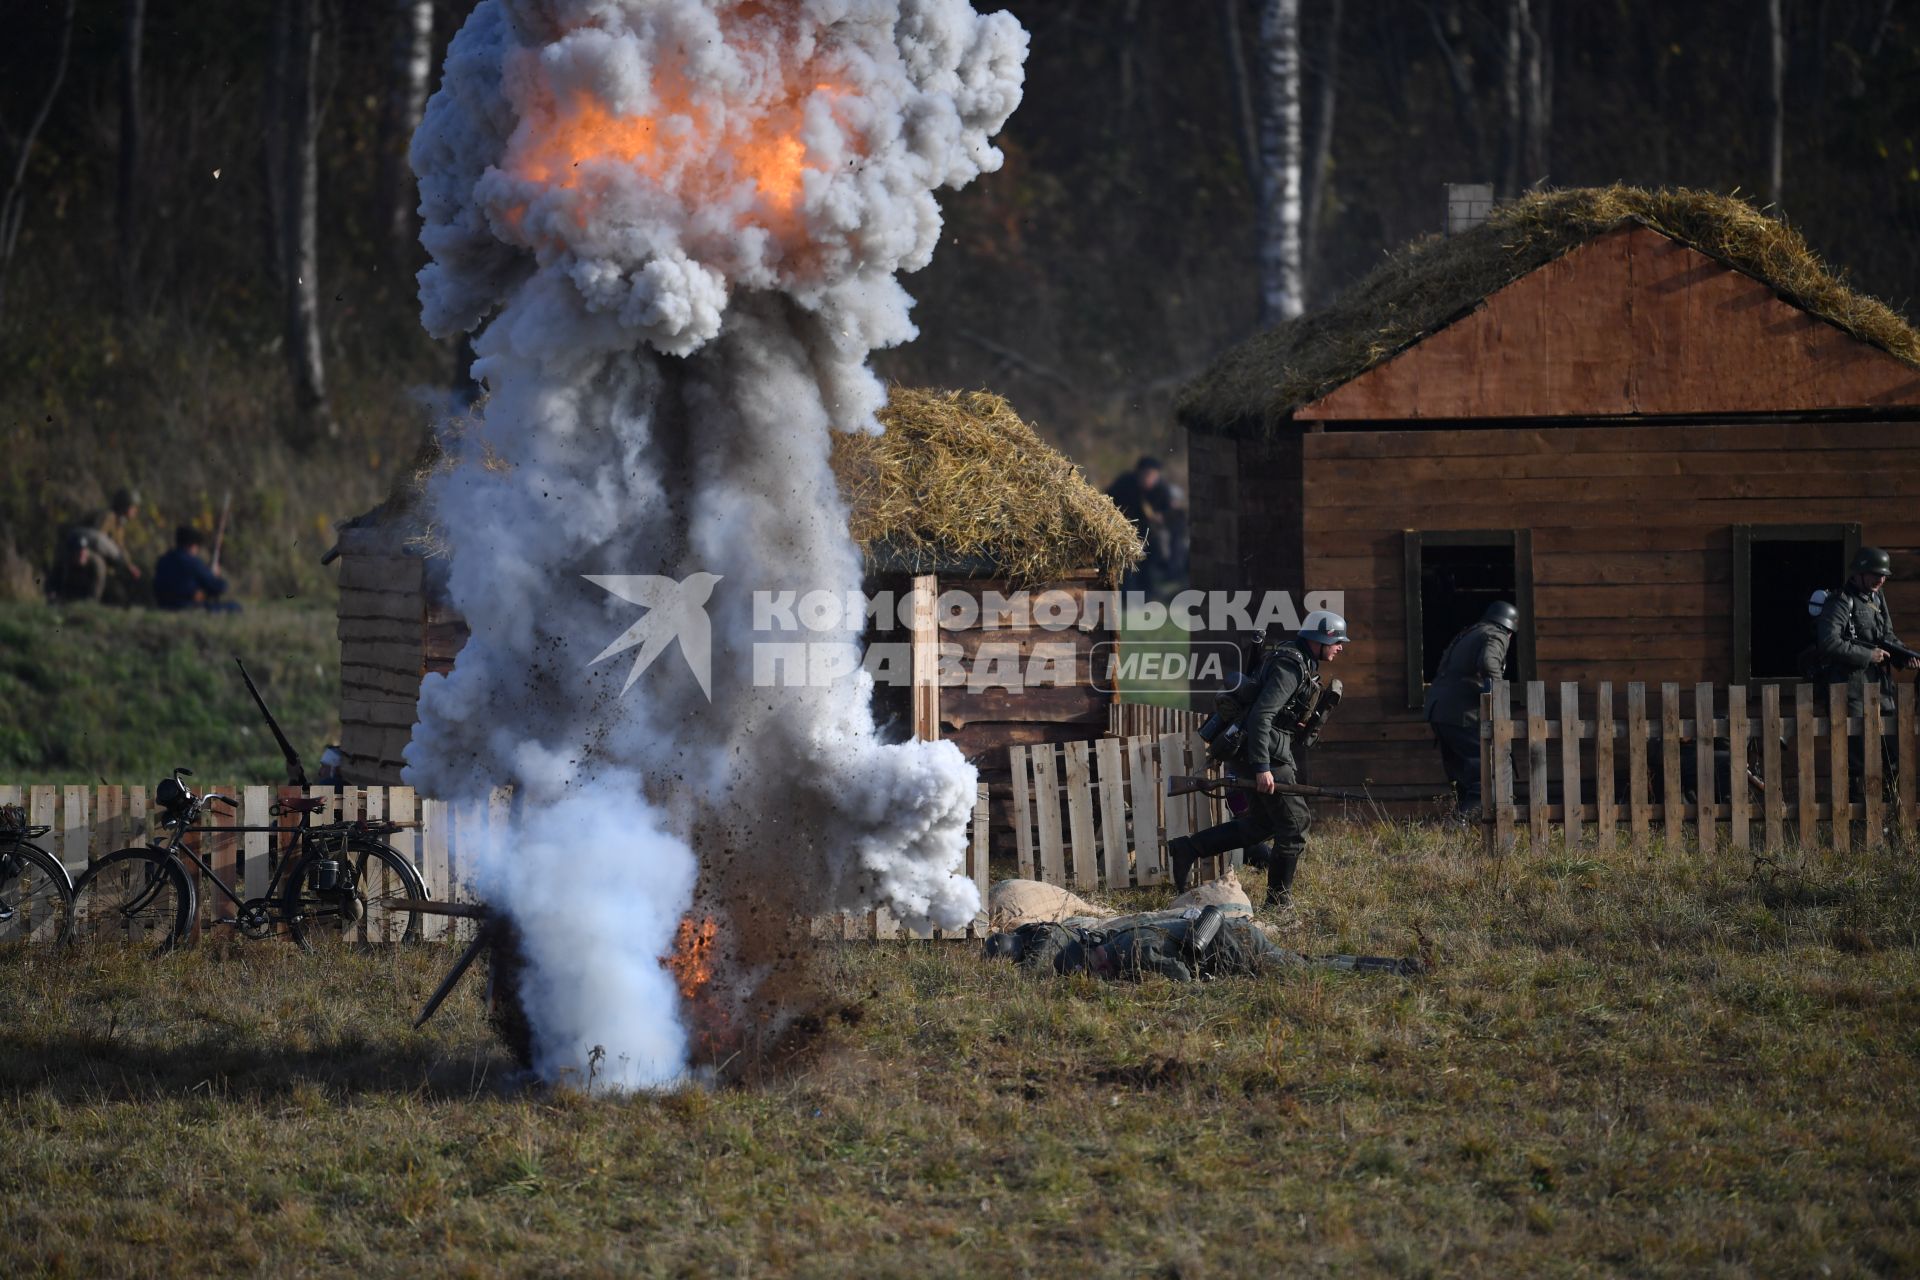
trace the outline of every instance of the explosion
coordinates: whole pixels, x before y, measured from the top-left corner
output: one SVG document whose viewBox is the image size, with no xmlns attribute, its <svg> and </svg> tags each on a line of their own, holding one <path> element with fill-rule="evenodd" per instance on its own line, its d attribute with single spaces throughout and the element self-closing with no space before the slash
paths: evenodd
<svg viewBox="0 0 1920 1280">
<path fill-rule="evenodd" d="M 503 781 L 518 788 L 514 820 L 477 859 L 477 887 L 519 927 L 536 1068 L 552 1079 L 599 1060 L 598 1077 L 631 1088 L 671 1086 L 723 1042 L 765 1042 L 786 1015 L 796 920 L 883 904 L 906 922 L 956 928 L 979 907 L 961 866 L 975 773 L 950 743 L 881 743 L 867 676 L 771 683 L 756 668 L 756 591 L 858 591 L 862 567 L 828 463 L 831 431 L 875 431 L 885 392 L 865 363 L 870 351 L 914 336 L 898 274 L 927 265 L 941 231 L 936 189 L 960 186 L 1001 163 L 990 141 L 1019 102 L 1026 35 L 1007 14 L 981 16 L 961 0 L 482 0 L 456 38 L 413 150 L 430 262 L 420 275 L 423 322 L 437 337 L 471 331 L 485 407 L 446 447 L 454 462 L 428 488 L 448 546 L 447 593 L 472 632 L 451 673 L 424 681 L 406 781 L 446 800 L 474 799 Z M 808 642 L 856 646 L 855 622 Z M 595 663 L 631 643 L 637 659 Z"/>
</svg>

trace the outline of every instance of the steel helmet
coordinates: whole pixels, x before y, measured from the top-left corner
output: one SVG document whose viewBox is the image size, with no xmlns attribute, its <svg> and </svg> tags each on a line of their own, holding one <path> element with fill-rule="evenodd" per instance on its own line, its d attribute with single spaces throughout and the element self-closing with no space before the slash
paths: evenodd
<svg viewBox="0 0 1920 1280">
<path fill-rule="evenodd" d="M 1891 576 L 1890 556 L 1885 550 L 1869 546 L 1860 548 L 1854 556 L 1851 566 L 1851 572 L 1858 575 L 1874 575 Z"/>
<path fill-rule="evenodd" d="M 1299 639 L 1315 641 L 1325 644 L 1344 644 L 1351 641 L 1345 618 L 1328 610 L 1316 610 L 1308 615 L 1298 633 Z"/>
<path fill-rule="evenodd" d="M 1483 614 L 1482 621 L 1496 625 L 1509 633 L 1515 632 L 1519 616 L 1516 606 L 1506 601 L 1494 601 L 1488 605 Z"/>
</svg>

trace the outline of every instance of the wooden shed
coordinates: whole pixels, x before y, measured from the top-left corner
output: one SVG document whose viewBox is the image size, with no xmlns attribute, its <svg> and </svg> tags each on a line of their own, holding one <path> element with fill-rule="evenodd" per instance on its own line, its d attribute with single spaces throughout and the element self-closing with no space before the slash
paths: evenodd
<svg viewBox="0 0 1920 1280">
<path fill-rule="evenodd" d="M 1178 415 L 1189 432 L 1195 586 L 1206 589 L 1341 590 L 1356 642 L 1334 667 L 1349 695 L 1311 770 L 1320 782 L 1440 783 L 1443 775 L 1418 708 L 1446 641 L 1496 597 L 1516 601 L 1524 617 L 1509 675 L 1516 680 L 1758 683 L 1793 679 L 1793 655 L 1808 641 L 1808 593 L 1840 582 L 1855 547 L 1875 543 L 1894 552 L 1894 617 L 1920 621 L 1920 337 L 1897 313 L 1844 287 L 1791 229 L 1732 198 L 1620 188 L 1550 192 L 1497 208 L 1484 226 L 1405 247 L 1335 304 L 1239 346 L 1183 392 Z"/>
<path fill-rule="evenodd" d="M 1141 553 L 1135 529 L 1065 456 L 1048 446 L 1005 400 L 995 395 L 895 388 L 881 419 L 888 430 L 880 436 L 837 436 L 833 463 L 850 511 L 850 529 L 865 555 L 867 593 L 948 601 L 944 616 L 931 607 L 868 632 L 868 642 L 911 646 L 912 682 L 876 689 L 876 715 L 892 733 L 955 741 L 994 789 L 994 826 L 1010 829 L 1008 745 L 1091 739 L 1105 734 L 1114 695 L 1093 686 L 1092 647 L 1112 635 L 1112 616 L 1079 608 L 1089 590 L 1112 589 Z M 440 590 L 442 555 L 422 513 L 418 490 L 435 461 L 423 458 L 389 501 L 342 526 L 332 558 L 339 558 L 343 777 L 357 784 L 397 784 L 425 672 L 450 670 L 468 632 Z M 988 644 L 1020 665 L 1042 644 L 1072 645 L 1073 659 L 1054 668 L 1072 678 L 1045 688 L 970 687 L 965 670 Z M 1080 624 L 1059 632 L 1023 625 L 1012 611 L 993 613 L 994 599 L 1024 591 L 1030 600 L 1068 599 Z"/>
</svg>

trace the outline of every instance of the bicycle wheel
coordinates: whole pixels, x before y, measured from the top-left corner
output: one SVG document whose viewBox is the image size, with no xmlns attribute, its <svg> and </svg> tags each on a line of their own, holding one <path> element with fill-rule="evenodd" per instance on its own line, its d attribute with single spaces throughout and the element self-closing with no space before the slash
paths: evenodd
<svg viewBox="0 0 1920 1280">
<path fill-rule="evenodd" d="M 171 950 L 188 936 L 197 907 L 196 890 L 182 865 L 171 853 L 160 849 L 130 848 L 111 853 L 93 864 L 75 884 L 72 936 L 78 943 L 123 943 L 149 947 L 156 956 Z"/>
<path fill-rule="evenodd" d="M 0 930 L 0 943 L 48 942 L 59 943 L 67 939 L 72 921 L 73 885 L 62 864 L 51 854 L 23 840 L 0 846 Z"/>
<path fill-rule="evenodd" d="M 306 950 L 362 942 L 413 942 L 422 937 L 422 914 L 402 903 L 408 899 L 423 899 L 427 894 L 415 868 L 390 847 L 369 837 L 351 837 L 344 856 L 324 848 L 314 850 L 289 872 L 281 906 L 292 939 Z"/>
</svg>

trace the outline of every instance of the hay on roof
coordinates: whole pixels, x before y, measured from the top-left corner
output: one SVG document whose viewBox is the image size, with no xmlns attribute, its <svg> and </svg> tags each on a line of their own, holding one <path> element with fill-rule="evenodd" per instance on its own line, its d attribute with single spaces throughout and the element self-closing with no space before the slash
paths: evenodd
<svg viewBox="0 0 1920 1280">
<path fill-rule="evenodd" d="M 1920 336 L 1901 315 L 1881 302 L 1853 291 L 1819 259 L 1796 230 L 1739 199 L 1693 190 L 1653 191 L 1618 185 L 1536 193 L 1495 207 L 1486 223 L 1456 236 L 1429 236 L 1405 246 L 1326 308 L 1277 327 L 1234 348 L 1183 390 L 1176 412 L 1183 425 L 1233 434 L 1270 429 L 1298 409 L 1449 324 L 1500 288 L 1603 233 L 1629 222 L 1641 223 L 1771 286 L 1783 299 L 1920 368 Z"/>
<path fill-rule="evenodd" d="M 1134 526 L 1066 457 L 1046 444 L 1003 397 L 986 392 L 957 392 L 895 387 L 879 417 L 885 433 L 837 436 L 832 464 L 851 511 L 851 533 L 869 556 L 924 571 L 945 567 L 978 566 L 1026 585 L 1094 568 L 1113 579 L 1138 560 L 1143 548 Z"/>
<path fill-rule="evenodd" d="M 836 435 L 832 455 L 833 470 L 851 510 L 850 531 L 870 560 L 911 572 L 978 572 L 1027 585 L 1093 569 L 1116 581 L 1143 553 L 1135 528 L 1103 493 L 1091 486 L 1072 462 L 1041 440 L 1004 398 L 987 392 L 951 392 L 895 387 L 881 417 L 884 435 Z M 436 435 L 398 477 L 387 501 L 347 525 L 380 525 L 395 531 L 409 551 L 431 558 L 445 555 L 447 547 L 422 498 L 432 472 L 448 464 Z M 471 418 L 470 414 L 445 428 L 457 436 Z"/>
</svg>

